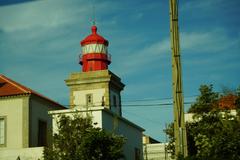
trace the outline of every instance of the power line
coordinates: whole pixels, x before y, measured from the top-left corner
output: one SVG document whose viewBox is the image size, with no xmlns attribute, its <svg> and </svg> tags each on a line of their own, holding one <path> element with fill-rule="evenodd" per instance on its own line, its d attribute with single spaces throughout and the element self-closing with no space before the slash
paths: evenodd
<svg viewBox="0 0 240 160">
<path fill-rule="evenodd" d="M 158 106 L 165 107 L 171 106 L 174 104 L 172 103 L 150 103 L 148 104 L 122 104 L 122 108 L 133 108 L 140 107 L 138 108 L 147 107 L 160 107 Z M 63 106 L 72 107 L 70 106 L 77 107 L 88 107 L 85 105 L 65 105 Z M 96 105 L 92 104 L 94 105 L 90 107 L 104 107 L 101 105 Z M 186 102 L 183 104 L 191 104 L 194 102 Z"/>
<path fill-rule="evenodd" d="M 165 100 L 172 99 L 172 97 L 167 97 L 169 98 L 148 98 L 140 99 L 126 100 L 121 101 L 124 102 L 132 102 L 145 101 L 152 101 L 161 100 Z"/>
<path fill-rule="evenodd" d="M 171 100 L 174 98 L 172 97 L 167 97 L 165 98 L 148 98 L 140 99 L 126 100 L 123 99 L 122 102 L 132 102 L 147 101 L 155 101 L 160 100 L 158 101 L 167 100 Z M 185 99 L 190 98 L 195 98 L 200 95 L 193 95 L 191 96 L 185 96 Z"/>
<path fill-rule="evenodd" d="M 138 102 L 147 101 L 145 102 L 150 101 L 160 101 L 167 100 L 171 100 L 174 98 L 172 97 L 159 98 L 153 97 L 155 98 L 151 97 L 153 98 L 149 98 L 135 99 L 123 99 L 122 102 Z M 195 98 L 199 97 L 201 95 L 198 94 L 194 95 L 184 96 L 184 99 Z M 225 93 L 223 92 L 217 91 L 219 92 L 214 92 L 220 94 Z"/>
<path fill-rule="evenodd" d="M 172 103 L 158 103 L 156 104 L 124 104 L 121 106 L 125 107 L 123 106 L 130 107 L 144 107 L 148 106 L 152 107 L 165 106 L 171 106 L 174 104 Z M 191 104 L 194 102 L 186 102 L 183 104 Z"/>
<path fill-rule="evenodd" d="M 142 116 L 138 114 L 131 112 L 128 111 L 124 113 L 135 115 L 134 116 L 136 117 L 140 117 L 142 121 L 143 118 L 146 122 L 146 120 L 153 123 L 158 124 L 160 126 L 161 126 L 160 122 L 156 120 L 151 119 L 144 116 Z"/>
<path fill-rule="evenodd" d="M 165 98 L 148 98 L 140 99 L 126 100 L 122 100 L 122 106 L 131 106 L 129 107 L 134 106 L 159 106 L 159 105 L 161 106 L 166 105 L 164 106 L 171 105 L 172 105 L 172 102 L 166 103 L 157 103 L 155 102 L 167 100 L 172 100 L 172 97 L 167 97 Z M 63 104 L 63 106 L 71 107 L 72 106 L 86 107 L 86 105 L 73 105 Z M 190 96 L 184 98 L 186 99 L 193 98 L 195 98 L 200 95 L 194 95 Z M 100 106 L 99 107 L 103 105 L 98 105 L 103 102 L 96 102 L 92 105 L 96 106 Z M 149 102 L 149 104 L 135 103 L 133 102 Z M 191 104 L 195 102 L 185 102 L 187 103 L 183 103 L 186 104 Z M 135 104 L 130 104 L 126 102 L 134 103 Z"/>
</svg>

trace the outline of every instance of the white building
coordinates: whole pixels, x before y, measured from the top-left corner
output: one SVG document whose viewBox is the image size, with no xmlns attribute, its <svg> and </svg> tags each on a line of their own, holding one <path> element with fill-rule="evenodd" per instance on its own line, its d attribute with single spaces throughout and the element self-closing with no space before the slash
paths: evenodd
<svg viewBox="0 0 240 160">
<path fill-rule="evenodd" d="M 10 79 L 3 75 L 0 75 L 0 160 L 16 160 L 18 157 L 22 159 L 37 159 L 42 156 L 42 152 L 43 146 L 47 144 L 47 133 L 52 127 L 52 122 L 51 118 L 47 112 L 51 110 L 64 109 L 65 107 L 34 91 Z"/>
<path fill-rule="evenodd" d="M 141 141 L 143 129 L 135 124 L 124 118 L 114 113 L 105 107 L 89 107 L 91 108 L 74 109 L 70 109 L 54 111 L 52 111 L 48 112 L 52 115 L 53 119 L 53 127 L 54 125 L 53 131 L 57 131 L 56 124 L 57 119 L 58 121 L 58 116 L 61 114 L 70 115 L 74 113 L 80 113 L 84 116 L 86 116 L 86 113 L 90 113 L 93 119 L 92 120 L 96 127 L 103 128 L 104 130 L 112 132 L 118 135 L 121 135 L 126 138 L 126 142 L 123 147 L 123 151 L 126 160 L 144 159 L 142 157 L 143 150 L 142 152 L 142 141 Z"/>
<path fill-rule="evenodd" d="M 144 160 L 171 160 L 171 154 L 166 151 L 166 149 L 167 143 L 154 143 L 150 144 L 144 144 L 143 149 L 144 156 Z"/>
<path fill-rule="evenodd" d="M 143 137 L 143 152 L 144 160 L 171 160 L 171 154 L 167 152 L 166 148 L 168 144 L 166 143 L 162 143 L 156 140 L 149 136 L 145 135 Z"/>
</svg>

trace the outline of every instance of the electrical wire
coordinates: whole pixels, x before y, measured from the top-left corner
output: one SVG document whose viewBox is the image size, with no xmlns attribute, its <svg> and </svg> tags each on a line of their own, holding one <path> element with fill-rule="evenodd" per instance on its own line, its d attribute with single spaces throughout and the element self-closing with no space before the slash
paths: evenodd
<svg viewBox="0 0 240 160">
<path fill-rule="evenodd" d="M 172 106 L 174 104 L 172 103 L 159 103 L 157 104 L 124 104 L 122 105 L 124 109 L 125 108 L 137 107 L 141 108 L 142 107 L 160 107 L 161 105 L 161 109 L 163 107 L 171 108 L 168 106 Z M 194 102 L 186 102 L 183 104 L 191 104 Z"/>
<path fill-rule="evenodd" d="M 159 121 L 148 118 L 146 116 L 142 116 L 138 114 L 131 112 L 128 111 L 124 113 L 127 114 L 125 113 L 133 115 L 136 117 L 141 118 L 141 120 L 144 119 L 144 120 L 149 122 L 154 123 L 160 126 L 163 126 L 159 124 L 161 123 Z"/>
<path fill-rule="evenodd" d="M 150 103 L 148 104 L 122 104 L 122 108 L 135 108 L 150 107 L 160 107 L 161 105 L 161 109 L 163 107 L 166 107 L 171 108 L 168 106 L 172 106 L 174 104 L 172 103 Z M 70 106 L 77 107 L 88 107 L 85 105 L 63 105 L 65 106 L 72 107 Z M 104 107 L 101 105 L 94 105 L 94 104 L 91 106 L 96 107 Z M 183 104 L 191 104 L 194 102 L 186 102 Z"/>
<path fill-rule="evenodd" d="M 125 100 L 127 99 L 124 100 L 123 98 L 122 102 L 132 102 L 147 101 L 155 101 L 160 100 L 158 101 L 165 100 L 171 100 L 174 98 L 172 97 L 167 97 L 165 98 L 148 98 L 140 99 L 136 99 L 130 100 L 132 99 L 129 100 Z M 195 98 L 200 95 L 193 95 L 191 96 L 184 96 L 185 99 L 191 98 Z"/>
</svg>

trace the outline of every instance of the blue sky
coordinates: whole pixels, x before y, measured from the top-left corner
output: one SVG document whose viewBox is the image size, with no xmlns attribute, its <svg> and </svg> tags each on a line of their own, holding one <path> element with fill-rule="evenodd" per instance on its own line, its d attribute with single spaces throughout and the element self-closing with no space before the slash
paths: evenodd
<svg viewBox="0 0 240 160">
<path fill-rule="evenodd" d="M 162 131 L 166 123 L 170 123 L 173 118 L 172 105 L 154 105 L 171 102 L 172 92 L 171 81 L 171 55 L 169 39 L 169 7 L 168 0 L 95 0 L 96 20 L 98 32 L 110 41 L 109 51 L 112 56 L 112 63 L 109 69 L 121 77 L 126 86 L 122 94 L 123 116 L 145 128 L 146 133 L 161 141 L 165 141 L 165 136 Z M 81 71 L 81 67 L 78 63 L 78 55 L 81 51 L 79 42 L 89 34 L 92 20 L 92 0 L 68 0 L 30 1 L 14 0 L 16 1 L 0 1 L 0 73 L 9 77 L 63 104 L 68 104 L 69 93 L 64 81 L 71 72 Z M 193 0 L 179 2 L 179 22 L 181 41 L 180 40 L 182 58 L 183 86 L 186 103 L 194 100 L 194 96 L 198 95 L 199 84 L 214 84 L 215 91 L 220 91 L 223 86 L 234 88 L 240 85 L 240 23 L 239 19 L 240 11 L 240 0 L 234 0 L 228 1 L 224 0 Z M 130 106 L 133 105 L 145 105 L 143 106 Z"/>
</svg>

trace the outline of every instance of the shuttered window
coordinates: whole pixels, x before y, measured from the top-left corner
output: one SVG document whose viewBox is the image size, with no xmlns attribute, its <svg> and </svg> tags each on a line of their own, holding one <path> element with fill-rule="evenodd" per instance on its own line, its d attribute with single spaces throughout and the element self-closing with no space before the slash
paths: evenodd
<svg viewBox="0 0 240 160">
<path fill-rule="evenodd" d="M 6 140 L 6 118 L 4 117 L 0 117 L 0 147 L 3 146 L 5 146 Z"/>
<path fill-rule="evenodd" d="M 47 122 L 40 120 L 38 122 L 38 146 L 47 146 Z"/>
</svg>

